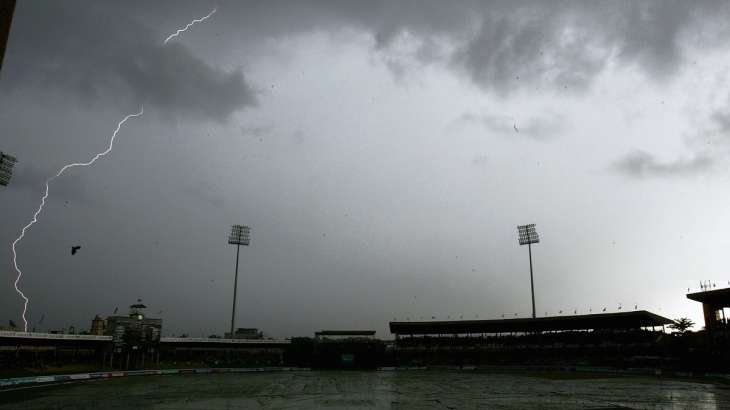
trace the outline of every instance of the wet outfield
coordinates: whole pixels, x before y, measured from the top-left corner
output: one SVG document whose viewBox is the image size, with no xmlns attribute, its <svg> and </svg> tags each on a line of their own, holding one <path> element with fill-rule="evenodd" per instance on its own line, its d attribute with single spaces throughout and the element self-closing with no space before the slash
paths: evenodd
<svg viewBox="0 0 730 410">
<path fill-rule="evenodd" d="M 587 377 L 583 374 L 526 375 L 485 373 L 470 371 L 301 371 L 240 374 L 145 376 L 86 382 L 0 393 L 0 409 L 165 409 L 264 409 L 371 408 L 394 409 L 408 408 L 437 409 L 490 408 L 501 409 L 602 409 L 620 408 L 643 409 L 730 409 L 730 385 L 688 382 L 647 377 Z"/>
</svg>

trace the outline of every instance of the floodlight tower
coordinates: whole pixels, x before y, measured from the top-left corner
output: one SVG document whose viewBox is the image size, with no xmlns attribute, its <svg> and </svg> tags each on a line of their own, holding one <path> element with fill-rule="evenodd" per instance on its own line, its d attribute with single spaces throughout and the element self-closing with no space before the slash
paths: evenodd
<svg viewBox="0 0 730 410">
<path fill-rule="evenodd" d="M 12 169 L 17 161 L 16 157 L 11 156 L 0 151 L 0 185 L 7 186 L 12 175 Z"/>
<path fill-rule="evenodd" d="M 228 244 L 232 244 L 237 245 L 237 249 L 235 269 L 234 289 L 233 298 L 233 302 L 231 322 L 230 333 L 230 337 L 234 338 L 235 315 L 236 311 L 237 282 L 238 274 L 238 267 L 240 247 L 241 245 L 248 246 L 250 243 L 250 227 L 239 225 L 233 225 L 228 240 Z"/>
<path fill-rule="evenodd" d="M 519 245 L 528 245 L 530 268 L 531 289 L 532 303 L 532 317 L 536 319 L 535 306 L 534 286 L 533 275 L 532 261 L 531 254 L 531 244 L 535 243 L 539 243 L 539 236 L 535 229 L 535 224 L 519 225 L 518 228 Z"/>
</svg>

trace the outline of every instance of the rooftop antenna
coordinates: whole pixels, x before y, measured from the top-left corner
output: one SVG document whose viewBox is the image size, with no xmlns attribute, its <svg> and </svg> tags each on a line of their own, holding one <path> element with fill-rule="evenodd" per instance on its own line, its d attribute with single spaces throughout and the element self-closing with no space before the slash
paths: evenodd
<svg viewBox="0 0 730 410">
<path fill-rule="evenodd" d="M 529 224 L 525 225 L 521 225 L 517 226 L 518 232 L 519 245 L 528 245 L 528 249 L 530 266 L 531 293 L 532 299 L 532 317 L 536 319 L 535 308 L 534 283 L 533 276 L 533 271 L 531 253 L 531 244 L 539 243 L 539 236 L 535 228 L 535 224 Z"/>
</svg>

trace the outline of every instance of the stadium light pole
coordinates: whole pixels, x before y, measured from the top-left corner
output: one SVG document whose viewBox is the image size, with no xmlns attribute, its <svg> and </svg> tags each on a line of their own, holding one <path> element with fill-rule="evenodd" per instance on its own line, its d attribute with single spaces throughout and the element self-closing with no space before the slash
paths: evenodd
<svg viewBox="0 0 730 410">
<path fill-rule="evenodd" d="M 228 240 L 228 244 L 232 244 L 237 246 L 234 286 L 233 301 L 232 313 L 230 331 L 230 338 L 233 339 L 234 337 L 235 315 L 236 311 L 237 286 L 240 245 L 249 246 L 250 242 L 250 227 L 241 225 L 233 225 Z"/>
<path fill-rule="evenodd" d="M 12 175 L 12 171 L 13 167 L 17 161 L 16 158 L 0 151 L 0 185 L 7 186 Z"/>
<path fill-rule="evenodd" d="M 536 319 L 534 290 L 533 271 L 531 253 L 531 244 L 535 243 L 539 243 L 539 236 L 535 229 L 535 224 L 519 225 L 518 228 L 518 237 L 520 245 L 528 245 L 529 260 L 530 266 L 531 293 L 532 301 L 532 317 Z"/>
</svg>

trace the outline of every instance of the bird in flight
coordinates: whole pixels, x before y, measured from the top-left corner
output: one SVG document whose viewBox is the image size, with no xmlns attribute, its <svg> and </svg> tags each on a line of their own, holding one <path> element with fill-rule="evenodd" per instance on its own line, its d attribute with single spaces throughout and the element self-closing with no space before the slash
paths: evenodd
<svg viewBox="0 0 730 410">
<path fill-rule="evenodd" d="M 74 255 L 78 252 L 77 251 L 82 247 L 80 246 L 72 246 L 71 249 L 71 254 Z"/>
<path fill-rule="evenodd" d="M 517 128 L 516 123 L 514 123 L 513 126 L 514 130 L 519 133 L 518 126 Z"/>
</svg>

